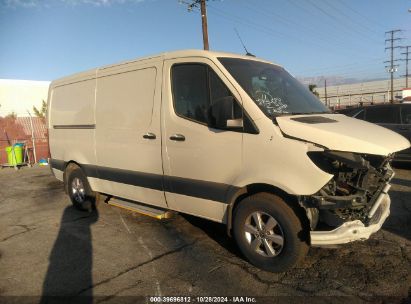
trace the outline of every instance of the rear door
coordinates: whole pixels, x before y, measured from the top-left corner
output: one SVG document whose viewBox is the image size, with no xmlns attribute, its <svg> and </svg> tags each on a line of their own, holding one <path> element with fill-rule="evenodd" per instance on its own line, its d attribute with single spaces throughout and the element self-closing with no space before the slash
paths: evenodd
<svg viewBox="0 0 411 304">
<path fill-rule="evenodd" d="M 242 117 L 241 104 L 239 94 L 211 60 L 203 58 L 179 58 L 165 61 L 164 68 L 162 116 L 163 152 L 163 158 L 165 178 L 165 192 L 168 205 L 172 209 L 199 216 L 220 222 L 224 222 L 228 195 L 236 178 L 239 174 L 242 164 L 242 141 L 243 135 L 240 129 L 233 130 L 224 128 L 211 127 L 208 118 L 210 104 L 214 102 L 228 102 L 234 98 L 234 106 L 232 110 L 232 118 Z M 216 118 L 217 124 L 220 119 L 217 114 Z"/>
</svg>

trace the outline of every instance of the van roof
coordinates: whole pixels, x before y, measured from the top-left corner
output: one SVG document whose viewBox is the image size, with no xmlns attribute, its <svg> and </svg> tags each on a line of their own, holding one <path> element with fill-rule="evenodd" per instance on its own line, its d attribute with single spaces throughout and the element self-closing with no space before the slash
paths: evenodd
<svg viewBox="0 0 411 304">
<path fill-rule="evenodd" d="M 137 58 L 130 60 L 95 68 L 82 72 L 63 77 L 55 80 L 51 83 L 51 87 L 58 85 L 66 84 L 75 81 L 80 81 L 89 79 L 94 78 L 98 71 L 110 68 L 146 60 L 181 58 L 182 57 L 209 57 L 207 58 L 227 57 L 245 59 L 269 63 L 273 63 L 256 57 L 225 52 L 209 51 L 203 50 L 189 49 L 187 50 L 182 50 L 167 52 L 160 53 L 160 54 Z"/>
</svg>

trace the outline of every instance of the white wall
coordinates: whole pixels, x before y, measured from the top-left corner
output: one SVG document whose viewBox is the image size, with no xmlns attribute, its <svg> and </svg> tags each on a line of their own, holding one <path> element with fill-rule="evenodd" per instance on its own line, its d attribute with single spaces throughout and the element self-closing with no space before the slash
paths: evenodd
<svg viewBox="0 0 411 304">
<path fill-rule="evenodd" d="M 43 100 L 47 101 L 48 90 L 50 82 L 46 81 L 15 80 L 9 79 L 0 79 L 0 116 L 5 116 L 13 112 L 14 112 L 19 116 L 27 116 L 27 109 L 33 114 L 33 105 L 40 109 Z"/>
</svg>

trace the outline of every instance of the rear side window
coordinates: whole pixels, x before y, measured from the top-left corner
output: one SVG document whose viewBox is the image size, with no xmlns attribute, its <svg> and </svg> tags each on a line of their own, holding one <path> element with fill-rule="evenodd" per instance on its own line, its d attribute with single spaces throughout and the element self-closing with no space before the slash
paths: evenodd
<svg viewBox="0 0 411 304">
<path fill-rule="evenodd" d="M 405 124 L 411 124 L 411 105 L 402 105 L 401 108 L 401 113 L 402 123 Z"/>
<path fill-rule="evenodd" d="M 380 106 L 376 107 L 370 107 L 366 108 L 366 120 L 373 123 L 392 124 L 399 124 L 400 122 L 399 112 L 399 108 L 395 106 L 384 106 L 378 107 Z"/>
<path fill-rule="evenodd" d="M 217 128 L 225 128 L 226 121 L 230 119 L 237 119 L 242 118 L 242 109 L 231 93 L 222 81 L 214 71 L 206 65 L 200 64 L 179 64 L 172 67 L 172 83 L 174 106 L 176 114 L 182 117 Z"/>
</svg>

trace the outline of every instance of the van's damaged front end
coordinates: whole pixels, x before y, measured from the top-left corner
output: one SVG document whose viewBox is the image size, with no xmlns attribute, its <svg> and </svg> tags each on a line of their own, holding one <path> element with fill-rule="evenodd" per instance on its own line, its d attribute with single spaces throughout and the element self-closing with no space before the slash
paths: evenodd
<svg viewBox="0 0 411 304">
<path fill-rule="evenodd" d="M 394 153 L 410 147 L 410 142 L 399 134 L 380 126 L 339 114 L 322 114 L 299 116 L 277 117 L 276 120 L 283 134 L 294 139 L 303 141 L 316 147 L 306 154 L 314 165 L 330 177 L 327 183 L 308 195 L 300 195 L 300 204 L 305 208 L 311 223 L 311 244 L 315 246 L 333 245 L 368 239 L 370 235 L 379 230 L 390 213 L 390 198 L 388 192 L 394 173 L 390 166 Z"/>
<path fill-rule="evenodd" d="M 390 213 L 390 198 L 387 192 L 390 188 L 390 180 L 395 176 L 390 164 L 393 155 L 387 157 L 383 156 L 326 150 L 321 152 L 309 152 L 308 157 L 322 170 L 333 175 L 332 179 L 314 195 L 301 197 L 301 204 L 306 208 L 311 224 L 311 245 L 316 246 L 334 245 L 346 243 L 357 240 L 364 240 L 369 238 L 371 234 L 379 230 Z M 327 224 L 318 226 L 318 221 Z"/>
</svg>

